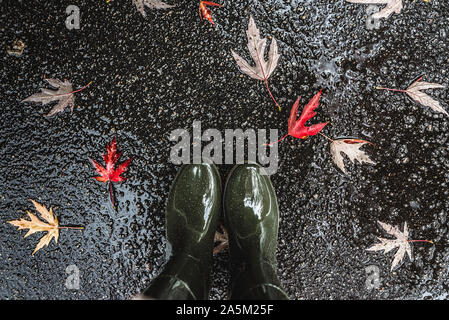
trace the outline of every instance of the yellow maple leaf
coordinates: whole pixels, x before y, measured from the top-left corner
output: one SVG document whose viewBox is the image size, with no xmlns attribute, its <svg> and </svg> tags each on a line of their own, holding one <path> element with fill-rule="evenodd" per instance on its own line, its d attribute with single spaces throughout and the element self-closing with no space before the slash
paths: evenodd
<svg viewBox="0 0 449 320">
<path fill-rule="evenodd" d="M 8 223 L 18 227 L 18 230 L 25 229 L 29 229 L 29 231 L 25 234 L 24 238 L 36 232 L 47 232 L 47 234 L 42 237 L 33 252 L 33 255 L 40 249 L 45 246 L 49 246 L 48 245 L 53 237 L 56 243 L 58 242 L 59 232 L 59 222 L 57 218 L 54 214 L 51 207 L 49 212 L 46 207 L 30 199 L 30 200 L 34 205 L 36 209 L 40 214 L 40 215 L 46 222 L 43 221 L 33 214 L 27 210 L 27 214 L 30 220 L 23 219 L 8 221 Z"/>
</svg>

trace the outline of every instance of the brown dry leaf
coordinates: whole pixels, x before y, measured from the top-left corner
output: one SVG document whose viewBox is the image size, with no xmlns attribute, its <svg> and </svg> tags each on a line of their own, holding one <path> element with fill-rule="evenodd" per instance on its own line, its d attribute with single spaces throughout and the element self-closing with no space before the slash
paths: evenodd
<svg viewBox="0 0 449 320">
<path fill-rule="evenodd" d="M 403 7 L 402 0 L 345 0 L 350 3 L 367 4 L 386 4 L 386 7 L 382 9 L 382 10 L 372 15 L 372 18 L 377 19 L 386 18 L 386 19 L 390 17 L 393 13 L 395 13 L 399 14 L 401 11 Z"/>
<path fill-rule="evenodd" d="M 397 239 L 387 239 L 378 237 L 381 243 L 376 244 L 365 250 L 372 251 L 381 251 L 383 250 L 385 254 L 396 248 L 399 248 L 395 254 L 393 262 L 392 261 L 391 272 L 395 268 L 397 264 L 401 262 L 405 256 L 405 253 L 407 253 L 411 261 L 413 261 L 411 246 L 409 240 L 409 233 L 406 221 L 405 223 L 403 233 L 396 227 L 390 225 L 379 221 L 378 222 L 387 233 L 395 237 Z"/>
<path fill-rule="evenodd" d="M 46 116 L 51 116 L 59 112 L 63 112 L 66 107 L 70 107 L 73 112 L 73 110 L 75 101 L 74 100 L 72 85 L 69 81 L 66 80 L 63 82 L 58 79 L 44 79 L 53 87 L 58 88 L 58 91 L 41 88 L 41 92 L 34 94 L 27 98 L 21 102 L 33 102 L 42 103 L 42 105 L 55 101 L 60 101 L 51 110 Z"/>
<path fill-rule="evenodd" d="M 174 5 L 170 5 L 163 2 L 159 0 L 132 0 L 138 11 L 145 17 L 146 17 L 145 6 L 146 6 L 152 9 L 166 9 L 171 8 L 176 6 Z"/>
<path fill-rule="evenodd" d="M 421 78 L 415 82 L 407 89 L 405 91 L 412 99 L 421 104 L 428 107 L 437 112 L 439 112 L 449 116 L 449 113 L 444 109 L 442 107 L 439 102 L 435 100 L 425 93 L 421 92 L 421 90 L 445 88 L 446 87 L 440 84 L 432 83 L 421 81 Z"/>
<path fill-rule="evenodd" d="M 12 46 L 8 46 L 7 51 L 8 55 L 12 55 L 18 57 L 22 56 L 23 53 L 25 48 L 26 48 L 26 44 L 21 40 L 19 39 L 17 39 L 13 41 Z"/>
<path fill-rule="evenodd" d="M 277 66 L 280 55 L 278 53 L 278 49 L 276 40 L 273 36 L 268 55 L 268 60 L 266 61 L 264 57 L 266 45 L 266 38 L 260 38 L 260 33 L 252 16 L 251 15 L 248 27 L 247 34 L 248 42 L 247 46 L 251 56 L 255 63 L 255 67 L 250 66 L 245 60 L 233 51 L 231 50 L 232 54 L 238 65 L 241 71 L 251 77 L 251 78 L 263 81 L 267 80 L 273 72 Z"/>
<path fill-rule="evenodd" d="M 28 217 L 32 220 L 27 220 L 23 218 L 16 220 L 8 221 L 8 223 L 18 227 L 18 230 L 25 229 L 29 229 L 29 231 L 25 234 L 24 238 L 36 232 L 47 232 L 47 234 L 41 238 L 34 251 L 33 250 L 33 255 L 40 249 L 45 246 L 49 246 L 48 245 L 53 237 L 57 243 L 59 235 L 59 223 L 57 218 L 53 212 L 51 207 L 49 212 L 45 206 L 41 205 L 33 200 L 31 200 L 35 207 L 42 217 L 47 223 L 44 222 L 34 215 L 31 212 L 27 211 Z"/>
<path fill-rule="evenodd" d="M 352 139 L 340 139 L 336 140 L 333 140 L 330 146 L 330 150 L 334 163 L 346 174 L 343 156 L 342 157 L 342 152 L 346 154 L 353 164 L 357 159 L 360 163 L 366 163 L 375 164 L 364 151 L 360 150 L 361 147 L 366 144 L 370 144 L 370 142 L 364 140 Z"/>
<path fill-rule="evenodd" d="M 229 248 L 229 243 L 228 234 L 226 229 L 220 222 L 220 228 L 222 232 L 220 232 L 216 231 L 214 238 L 214 244 L 218 242 L 218 245 L 214 246 L 213 255 L 215 255 L 225 250 L 225 249 Z"/>
</svg>

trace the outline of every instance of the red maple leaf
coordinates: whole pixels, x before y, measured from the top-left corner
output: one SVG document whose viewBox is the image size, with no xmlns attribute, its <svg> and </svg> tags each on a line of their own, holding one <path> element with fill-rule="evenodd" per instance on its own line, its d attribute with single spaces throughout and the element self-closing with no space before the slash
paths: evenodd
<svg viewBox="0 0 449 320">
<path fill-rule="evenodd" d="M 321 96 L 322 90 L 315 95 L 304 108 L 298 120 L 297 115 L 299 106 L 300 96 L 296 101 L 291 110 L 291 111 L 288 123 L 288 133 L 284 137 L 277 141 L 273 143 L 269 144 L 270 145 L 281 141 L 288 136 L 292 136 L 296 138 L 305 139 L 309 136 L 317 135 L 328 123 L 324 123 L 314 124 L 309 127 L 305 126 L 306 122 L 316 115 L 315 109 L 319 106 L 319 100 Z"/>
<path fill-rule="evenodd" d="M 110 144 L 107 147 L 107 154 L 102 154 L 106 167 L 106 168 L 101 165 L 90 157 L 90 160 L 95 167 L 97 172 L 101 176 L 92 177 L 98 181 L 106 183 L 109 182 L 110 193 L 111 197 L 111 201 L 114 208 L 115 208 L 113 200 L 112 191 L 112 182 L 121 182 L 126 180 L 126 178 L 119 176 L 125 172 L 128 166 L 132 160 L 132 158 L 129 159 L 117 166 L 117 168 L 114 168 L 116 163 L 121 156 L 122 152 L 117 153 L 117 148 L 116 137 L 114 137 Z"/>
</svg>

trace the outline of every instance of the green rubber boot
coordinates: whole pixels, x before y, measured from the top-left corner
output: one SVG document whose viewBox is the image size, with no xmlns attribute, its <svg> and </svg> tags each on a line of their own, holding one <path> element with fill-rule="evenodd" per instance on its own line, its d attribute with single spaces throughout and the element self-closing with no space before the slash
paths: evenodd
<svg viewBox="0 0 449 320">
<path fill-rule="evenodd" d="M 210 288 L 210 279 L 214 238 L 221 212 L 222 195 L 220 174 L 214 164 L 192 164 L 182 166 L 177 175 L 172 185 L 167 204 L 166 213 L 166 224 L 167 252 L 168 260 L 163 270 L 143 293 L 144 298 L 162 299 L 167 300 L 208 299 Z"/>
<path fill-rule="evenodd" d="M 263 168 L 255 164 L 243 164 L 234 167 L 228 177 L 225 188 L 223 205 L 224 209 L 224 217 L 229 236 L 231 267 L 231 281 L 228 293 L 229 299 L 263 300 L 272 299 L 281 300 L 289 298 L 282 288 L 276 273 L 276 254 L 279 216 L 278 205 L 275 193 L 269 177 L 261 174 Z"/>
</svg>

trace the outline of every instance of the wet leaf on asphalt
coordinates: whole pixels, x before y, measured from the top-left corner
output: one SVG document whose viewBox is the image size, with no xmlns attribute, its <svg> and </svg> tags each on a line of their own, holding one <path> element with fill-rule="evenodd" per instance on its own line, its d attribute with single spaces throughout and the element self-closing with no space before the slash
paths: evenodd
<svg viewBox="0 0 449 320">
<path fill-rule="evenodd" d="M 439 112 L 449 116 L 449 113 L 441 106 L 439 102 L 435 100 L 425 93 L 420 91 L 422 90 L 442 88 L 445 88 L 445 86 L 439 84 L 426 82 L 421 81 L 422 77 L 415 82 L 407 89 L 405 91 L 412 99 L 421 104 L 428 107 L 437 112 Z"/>
<path fill-rule="evenodd" d="M 297 99 L 291 110 L 288 125 L 288 131 L 291 136 L 302 139 L 305 139 L 309 136 L 315 135 L 323 129 L 328 123 L 321 123 L 312 125 L 309 127 L 305 126 L 306 122 L 316 115 L 315 109 L 319 106 L 319 101 L 321 96 L 322 90 L 319 91 L 308 103 L 304 108 L 298 120 L 296 119 L 299 106 L 300 97 Z"/>
<path fill-rule="evenodd" d="M 58 242 L 59 232 L 59 223 L 57 218 L 53 212 L 51 207 L 49 212 L 45 206 L 41 205 L 35 201 L 31 200 L 39 214 L 46 222 L 43 221 L 33 214 L 27 210 L 27 214 L 30 220 L 23 219 L 8 221 L 8 223 L 18 227 L 18 230 L 25 229 L 29 229 L 29 231 L 25 234 L 24 238 L 36 232 L 47 232 L 47 234 L 41 238 L 34 251 L 33 250 L 33 255 L 40 249 L 45 246 L 49 246 L 48 245 L 53 237 L 56 243 Z"/>
<path fill-rule="evenodd" d="M 378 86 L 376 89 L 397 92 L 405 93 L 411 97 L 415 101 L 423 105 L 428 107 L 437 112 L 442 113 L 449 116 L 449 113 L 441 106 L 439 102 L 435 100 L 425 93 L 420 90 L 437 89 L 445 88 L 446 87 L 440 84 L 425 82 L 421 81 L 423 77 L 418 78 L 411 86 L 405 90 L 400 89 L 396 89 L 381 87 Z"/>
<path fill-rule="evenodd" d="M 102 155 L 106 167 L 104 167 L 94 160 L 90 158 L 90 160 L 96 169 L 96 172 L 101 175 L 93 178 L 98 181 L 106 183 L 109 182 L 111 202 L 115 209 L 112 192 L 112 182 L 121 182 L 127 179 L 120 175 L 126 171 L 128 166 L 131 162 L 132 158 L 125 161 L 119 165 L 115 169 L 115 164 L 121 156 L 122 152 L 117 153 L 117 148 L 116 137 L 114 137 L 110 144 L 107 147 L 107 154 Z"/>
<path fill-rule="evenodd" d="M 132 160 L 131 158 L 122 163 L 115 169 L 114 167 L 116 163 L 122 154 L 122 152 L 117 153 L 117 148 L 116 137 L 114 137 L 110 144 L 107 147 L 107 154 L 102 156 L 105 162 L 106 168 L 102 166 L 94 160 L 90 159 L 100 176 L 94 177 L 97 181 L 104 182 L 112 181 L 113 182 L 121 182 L 126 180 L 126 178 L 119 176 L 125 171 Z"/>
<path fill-rule="evenodd" d="M 232 50 L 231 49 L 232 54 L 238 65 L 241 71 L 251 77 L 251 78 L 263 81 L 269 78 L 277 66 L 280 55 L 279 54 L 276 40 L 273 36 L 268 55 L 268 60 L 265 59 L 266 38 L 260 38 L 260 33 L 252 16 L 251 15 L 248 27 L 247 34 L 248 42 L 247 46 L 251 56 L 255 63 L 255 67 L 250 66 L 246 61 Z"/>
<path fill-rule="evenodd" d="M 306 139 L 307 137 L 317 135 L 328 123 L 322 123 L 314 124 L 309 127 L 305 126 L 306 122 L 317 114 L 314 110 L 319 106 L 319 101 L 322 93 L 321 89 L 308 103 L 304 108 L 298 120 L 297 118 L 298 108 L 299 108 L 300 96 L 296 101 L 293 106 L 291 110 L 289 119 L 288 124 L 288 133 L 283 137 L 277 141 L 272 143 L 268 144 L 270 146 L 283 140 L 289 136 L 302 139 Z"/>
<path fill-rule="evenodd" d="M 163 2 L 159 0 L 132 0 L 138 11 L 145 17 L 146 17 L 145 6 L 146 6 L 152 9 L 165 9 L 175 7 L 175 5 L 170 5 Z"/>
<path fill-rule="evenodd" d="M 386 19 L 390 17 L 393 13 L 395 13 L 399 14 L 401 11 L 403 7 L 402 0 L 346 0 L 346 1 L 351 3 L 366 4 L 385 4 L 387 5 L 383 9 L 376 13 L 372 15 L 372 18 L 377 19 L 386 18 Z"/>
<path fill-rule="evenodd" d="M 223 5 L 208 1 L 200 1 L 199 8 L 199 13 L 201 20 L 205 19 L 209 21 L 214 27 L 215 25 L 215 24 L 211 15 L 211 11 L 206 7 L 208 6 L 223 7 Z"/>
<path fill-rule="evenodd" d="M 59 112 L 64 111 L 66 107 L 70 107 L 71 111 L 73 111 L 75 101 L 73 93 L 72 84 L 67 80 L 62 81 L 58 79 L 45 79 L 51 86 L 58 89 L 57 91 L 44 88 L 41 88 L 41 92 L 36 93 L 25 99 L 21 102 L 31 102 L 42 103 L 42 105 L 55 101 L 59 101 L 51 110 L 46 116 L 51 116 Z"/>
<path fill-rule="evenodd" d="M 231 50 L 231 52 L 241 71 L 254 79 L 264 81 L 270 96 L 280 111 L 282 108 L 273 96 L 268 84 L 268 79 L 274 71 L 277 66 L 280 55 L 279 56 L 277 42 L 273 36 L 268 55 L 268 60 L 265 59 L 266 38 L 260 38 L 260 33 L 252 16 L 251 15 L 247 31 L 247 36 L 248 42 L 247 46 L 251 56 L 255 63 L 255 67 L 251 66 L 247 61 Z"/>
<path fill-rule="evenodd" d="M 344 161 L 342 153 L 346 154 L 353 164 L 357 159 L 360 163 L 364 163 L 376 164 L 365 152 L 359 149 L 365 144 L 370 144 L 370 142 L 364 140 L 354 139 L 336 139 L 338 140 L 333 140 L 330 146 L 330 151 L 334 162 L 345 174 L 347 173 L 345 169 Z"/>
<path fill-rule="evenodd" d="M 413 260 L 410 243 L 408 238 L 409 233 L 406 221 L 405 223 L 403 233 L 396 227 L 390 225 L 379 221 L 378 222 L 387 233 L 395 237 L 397 239 L 387 239 L 379 237 L 377 238 L 382 242 L 377 244 L 365 250 L 372 251 L 384 251 L 385 254 L 394 249 L 398 248 L 397 252 L 395 253 L 394 258 L 390 271 L 391 271 L 404 259 L 405 253 L 407 253 L 411 262 Z"/>
</svg>

